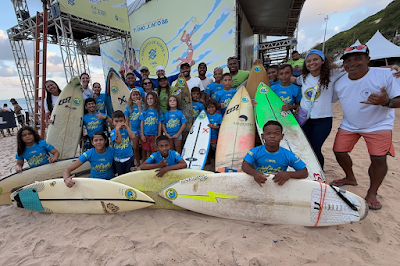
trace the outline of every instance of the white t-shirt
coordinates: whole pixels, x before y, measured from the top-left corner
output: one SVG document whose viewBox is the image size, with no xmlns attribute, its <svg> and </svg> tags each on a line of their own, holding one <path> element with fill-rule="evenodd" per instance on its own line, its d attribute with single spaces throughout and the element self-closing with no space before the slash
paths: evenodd
<svg viewBox="0 0 400 266">
<path fill-rule="evenodd" d="M 203 80 L 201 80 L 202 84 L 203 84 L 203 88 L 207 88 L 208 85 L 214 82 L 212 78 L 207 77 Z"/>
<path fill-rule="evenodd" d="M 52 106 L 54 109 L 54 107 L 57 102 L 59 96 L 57 96 L 51 95 L 52 102 Z M 45 113 L 48 113 L 49 112 L 47 104 L 47 101 L 45 97 L 44 101 L 44 105 Z"/>
<path fill-rule="evenodd" d="M 393 76 L 390 69 L 382 68 L 370 68 L 367 74 L 362 78 L 355 80 L 350 80 L 347 74 L 338 80 L 334 85 L 334 101 L 339 98 L 344 115 L 340 127 L 341 128 L 348 131 L 360 133 L 366 133 L 381 130 L 392 130 L 393 128 L 395 116 L 395 109 L 377 105 L 365 104 L 359 102 L 366 101 L 371 94 L 381 94 L 381 87 L 386 87 L 386 91 L 390 99 L 400 96 L 400 85 Z"/>
<path fill-rule="evenodd" d="M 91 89 L 87 88 L 88 89 L 82 89 L 83 93 L 83 101 L 85 101 L 85 100 L 93 95 L 93 91 Z"/>
<path fill-rule="evenodd" d="M 200 91 L 204 91 L 204 89 L 202 81 L 201 82 L 200 78 L 196 77 L 191 77 L 190 79 L 186 81 L 189 89 L 191 93 L 191 89 L 194 87 L 199 87 L 200 89 Z"/>
<path fill-rule="evenodd" d="M 2 107 L 4 108 L 0 108 L 1 109 L 5 110 L 7 112 L 11 112 L 11 108 L 9 107 Z"/>
<path fill-rule="evenodd" d="M 311 110 L 310 118 L 315 119 L 333 117 L 332 102 L 333 91 L 332 84 L 336 82 L 336 81 L 347 72 L 342 72 L 341 69 L 332 69 L 330 77 L 330 83 L 328 84 L 328 88 L 323 88 L 319 87 L 316 94 L 314 104 Z M 309 109 L 310 101 L 312 94 L 313 89 L 319 80 L 320 76 L 315 77 L 310 74 L 307 74 L 305 82 L 303 80 L 303 75 L 300 75 L 297 79 L 296 83 L 301 86 L 302 98 L 300 104 L 301 108 L 307 110 Z"/>
</svg>

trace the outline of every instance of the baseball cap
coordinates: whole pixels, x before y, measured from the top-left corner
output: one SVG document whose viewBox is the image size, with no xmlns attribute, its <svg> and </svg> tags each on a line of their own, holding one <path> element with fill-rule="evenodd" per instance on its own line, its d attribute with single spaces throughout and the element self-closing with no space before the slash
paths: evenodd
<svg viewBox="0 0 400 266">
<path fill-rule="evenodd" d="M 365 45 L 353 45 L 355 46 L 351 46 L 345 49 L 343 54 L 340 59 L 345 59 L 345 58 L 348 54 L 357 53 L 363 53 L 369 56 L 369 50 L 367 46 Z"/>
<path fill-rule="evenodd" d="M 156 72 L 160 70 L 165 70 L 163 66 L 160 65 L 156 67 Z"/>
<path fill-rule="evenodd" d="M 140 71 L 149 71 L 148 67 L 144 66 L 142 67 L 141 67 Z"/>
<path fill-rule="evenodd" d="M 167 77 L 165 76 L 161 76 L 158 78 L 158 82 L 159 81 L 163 79 L 167 79 Z"/>
<path fill-rule="evenodd" d="M 185 66 L 189 67 L 190 69 L 190 64 L 188 63 L 183 63 L 182 65 L 181 63 L 180 69 L 181 69 Z"/>
</svg>

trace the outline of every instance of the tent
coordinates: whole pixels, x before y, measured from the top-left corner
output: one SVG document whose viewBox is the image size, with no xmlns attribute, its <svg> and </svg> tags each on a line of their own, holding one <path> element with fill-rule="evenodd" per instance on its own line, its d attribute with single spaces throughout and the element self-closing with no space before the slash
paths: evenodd
<svg viewBox="0 0 400 266">
<path fill-rule="evenodd" d="M 370 56 L 371 60 L 383 59 L 388 58 L 396 57 L 400 57 L 400 47 L 392 43 L 385 38 L 378 30 L 374 35 L 366 44 L 368 47 L 370 52 Z"/>
<path fill-rule="evenodd" d="M 356 46 L 361 45 L 360 41 L 357 39 L 355 43 L 350 46 Z"/>
</svg>

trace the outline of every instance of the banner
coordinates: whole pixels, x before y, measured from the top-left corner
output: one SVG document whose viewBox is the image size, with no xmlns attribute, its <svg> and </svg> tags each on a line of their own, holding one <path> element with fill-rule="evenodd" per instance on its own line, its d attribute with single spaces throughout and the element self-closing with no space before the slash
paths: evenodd
<svg viewBox="0 0 400 266">
<path fill-rule="evenodd" d="M 84 19 L 115 28 L 117 28 L 125 31 L 129 31 L 129 24 L 127 10 L 126 0 L 59 0 L 59 3 L 61 12 L 67 13 Z"/>
<path fill-rule="evenodd" d="M 16 127 L 16 123 L 15 119 L 14 114 L 13 112 L 0 112 L 0 129 L 3 129 L 12 128 Z"/>
</svg>

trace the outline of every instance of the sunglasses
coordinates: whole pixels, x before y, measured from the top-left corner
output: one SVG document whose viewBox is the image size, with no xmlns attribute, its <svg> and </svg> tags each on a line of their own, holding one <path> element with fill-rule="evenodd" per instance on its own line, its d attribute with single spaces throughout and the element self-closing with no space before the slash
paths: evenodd
<svg viewBox="0 0 400 266">
<path fill-rule="evenodd" d="M 142 84 L 144 85 L 151 85 L 151 82 L 146 82 L 144 83 Z"/>
<path fill-rule="evenodd" d="M 359 46 L 354 46 L 346 48 L 345 51 L 348 52 L 354 50 L 354 49 L 358 50 L 362 50 L 367 46 L 363 45 L 357 45 Z"/>
</svg>

